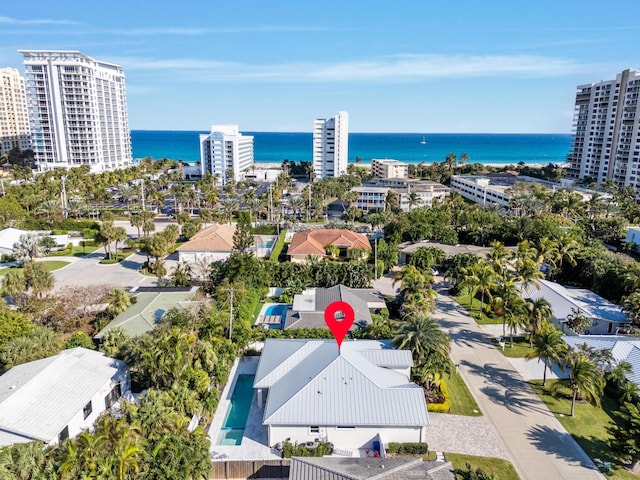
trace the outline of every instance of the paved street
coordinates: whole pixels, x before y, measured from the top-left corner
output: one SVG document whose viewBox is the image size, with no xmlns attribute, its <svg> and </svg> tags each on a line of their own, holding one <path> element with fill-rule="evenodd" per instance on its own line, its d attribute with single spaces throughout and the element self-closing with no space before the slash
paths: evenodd
<svg viewBox="0 0 640 480">
<path fill-rule="evenodd" d="M 111 265 L 102 265 L 98 262 L 104 258 L 104 251 L 101 249 L 85 257 L 55 257 L 55 260 L 61 260 L 73 263 L 52 272 L 55 279 L 55 288 L 67 286 L 111 285 L 128 289 L 139 285 L 152 286 L 157 284 L 156 278 L 138 274 L 138 269 L 146 260 L 146 256 L 138 252 L 132 255 L 120 263 Z"/>
<path fill-rule="evenodd" d="M 435 316 L 453 339 L 451 356 L 485 416 L 493 427 L 522 480 L 555 479 L 600 479 L 604 478 L 576 443 L 512 365 L 492 344 L 493 335 L 477 324 L 458 303 L 444 295 L 439 295 L 436 301 L 436 311 Z"/>
</svg>

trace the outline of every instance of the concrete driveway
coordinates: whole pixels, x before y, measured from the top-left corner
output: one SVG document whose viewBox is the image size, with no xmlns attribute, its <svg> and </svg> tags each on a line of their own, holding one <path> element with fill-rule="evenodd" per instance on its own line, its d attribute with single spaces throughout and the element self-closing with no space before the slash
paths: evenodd
<svg viewBox="0 0 640 480">
<path fill-rule="evenodd" d="M 452 338 L 451 356 L 485 416 L 493 427 L 522 480 L 555 479 L 604 479 L 596 467 L 512 365 L 496 348 L 492 342 L 493 336 L 476 323 L 460 305 L 448 296 L 440 294 L 436 301 L 436 311 L 434 315 Z"/>
<path fill-rule="evenodd" d="M 139 269 L 146 260 L 146 256 L 139 252 L 135 253 L 122 262 L 111 265 L 103 265 L 98 262 L 104 258 L 104 251 L 101 249 L 84 257 L 56 257 L 55 260 L 62 260 L 72 262 L 68 265 L 52 272 L 55 280 L 55 288 L 68 286 L 111 285 L 127 289 L 140 285 L 151 286 L 158 284 L 155 278 L 138 273 Z"/>
</svg>

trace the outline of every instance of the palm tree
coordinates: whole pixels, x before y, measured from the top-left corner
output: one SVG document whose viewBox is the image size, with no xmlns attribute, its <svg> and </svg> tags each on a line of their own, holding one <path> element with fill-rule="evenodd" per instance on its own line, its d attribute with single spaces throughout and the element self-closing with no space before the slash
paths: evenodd
<svg viewBox="0 0 640 480">
<path fill-rule="evenodd" d="M 543 279 L 544 275 L 541 270 L 541 263 L 528 258 L 518 258 L 516 262 L 516 280 L 521 283 L 520 291 L 530 293 L 531 286 L 535 286 L 539 291 L 540 287 L 540 283 L 539 280 Z"/>
<path fill-rule="evenodd" d="M 528 320 L 530 336 L 530 347 L 533 347 L 533 340 L 535 336 L 540 336 L 548 326 L 552 315 L 551 307 L 548 301 L 543 298 L 534 299 L 528 298 L 527 302 Z"/>
<path fill-rule="evenodd" d="M 220 207 L 223 213 L 226 222 L 231 223 L 231 219 L 233 214 L 239 207 L 237 200 L 230 198 L 224 198 L 220 203 Z"/>
<path fill-rule="evenodd" d="M 548 325 L 546 329 L 540 335 L 534 336 L 534 342 L 533 351 L 528 353 L 526 357 L 530 359 L 535 358 L 544 362 L 543 381 L 542 386 L 546 385 L 546 374 L 548 365 L 554 363 L 560 366 L 562 361 L 566 356 L 567 346 L 563 339 L 563 333 L 552 325 Z"/>
<path fill-rule="evenodd" d="M 484 304 L 485 294 L 490 300 L 492 297 L 492 291 L 497 287 L 496 274 L 492 267 L 484 262 L 480 261 L 470 269 L 470 271 L 463 281 L 463 284 L 469 285 L 471 288 L 471 301 L 480 291 L 481 295 L 481 306 L 480 311 L 484 311 Z"/>
<path fill-rule="evenodd" d="M 413 191 L 409 193 L 407 201 L 409 206 L 409 210 L 410 210 L 414 209 L 412 208 L 419 205 L 423 202 L 422 201 L 421 197 L 414 191 Z"/>
<path fill-rule="evenodd" d="M 112 289 L 107 298 L 108 304 L 107 311 L 115 316 L 125 311 L 131 304 L 131 297 L 125 290 L 121 289 Z"/>
<path fill-rule="evenodd" d="M 12 253 L 15 259 L 22 263 L 33 262 L 37 258 L 42 256 L 44 253 L 44 248 L 40 240 L 39 236 L 33 233 L 27 233 L 20 236 L 18 242 L 14 244 Z"/>
<path fill-rule="evenodd" d="M 409 349 L 412 353 L 416 369 L 421 372 L 423 378 L 428 380 L 429 376 L 441 375 L 450 371 L 450 361 L 449 356 L 451 340 L 436 321 L 425 315 L 415 315 L 408 318 L 392 341 L 393 345 L 399 349 Z"/>
<path fill-rule="evenodd" d="M 403 266 L 401 270 L 394 272 L 394 278 L 393 285 L 400 281 L 401 285 L 401 293 L 404 298 L 411 294 L 417 293 L 421 293 L 425 290 L 430 289 L 433 283 L 433 278 L 431 274 L 423 274 L 415 267 L 411 265 Z"/>
<path fill-rule="evenodd" d="M 599 406 L 605 383 L 605 380 L 595 362 L 582 353 L 576 352 L 572 352 L 565 357 L 566 367 L 569 371 L 569 377 L 558 381 L 553 387 L 554 394 L 561 386 L 568 387 L 572 392 L 572 399 L 570 416 L 574 417 L 575 404 L 578 397 L 584 398 L 590 403 L 595 406 Z"/>
</svg>

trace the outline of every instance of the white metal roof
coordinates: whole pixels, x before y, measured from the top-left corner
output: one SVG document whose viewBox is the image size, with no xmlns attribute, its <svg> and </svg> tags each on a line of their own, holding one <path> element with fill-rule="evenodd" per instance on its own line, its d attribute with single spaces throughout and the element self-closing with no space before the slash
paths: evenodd
<svg viewBox="0 0 640 480">
<path fill-rule="evenodd" d="M 610 336 L 574 335 L 569 336 L 564 336 L 563 339 L 571 348 L 578 348 L 585 343 L 587 347 L 599 350 L 610 350 L 613 357 L 616 363 L 623 361 L 628 362 L 632 367 L 632 372 L 626 376 L 628 380 L 633 382 L 640 386 L 640 337 Z"/>
<path fill-rule="evenodd" d="M 66 350 L 55 356 L 17 366 L 0 376 L 0 430 L 23 436 L 48 442 L 57 436 L 73 416 L 79 412 L 97 392 L 126 368 L 124 362 L 110 358 L 99 352 L 78 347 Z"/>
<path fill-rule="evenodd" d="M 529 291 L 523 290 L 523 297 L 532 299 L 545 298 L 549 303 L 553 313 L 553 317 L 559 320 L 564 320 L 574 309 L 579 311 L 589 318 L 593 318 L 611 322 L 625 323 L 629 321 L 627 317 L 618 306 L 589 290 L 583 289 L 565 287 L 557 283 L 539 279 L 540 289 L 533 285 L 529 286 Z"/>
<path fill-rule="evenodd" d="M 347 426 L 368 425 L 423 426 L 429 424 L 428 416 L 422 388 L 412 384 L 404 373 L 377 365 L 367 358 L 367 350 L 381 350 L 385 345 L 376 341 L 344 341 L 340 353 L 334 341 L 274 340 L 269 338 L 265 344 L 253 387 L 269 389 L 264 415 L 264 424 L 317 425 L 330 425 Z M 407 360 L 406 352 L 393 350 L 375 360 L 383 359 L 386 363 L 404 366 Z M 284 358 L 286 349 L 292 353 L 289 358 Z M 394 351 L 399 359 L 393 360 Z"/>
</svg>

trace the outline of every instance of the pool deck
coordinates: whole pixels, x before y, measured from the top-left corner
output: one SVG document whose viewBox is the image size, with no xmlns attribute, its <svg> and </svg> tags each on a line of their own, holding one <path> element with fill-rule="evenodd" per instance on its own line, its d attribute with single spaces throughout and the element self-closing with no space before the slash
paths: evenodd
<svg viewBox="0 0 640 480">
<path fill-rule="evenodd" d="M 268 428 L 262 424 L 262 410 L 257 407 L 257 396 L 254 390 L 250 410 L 241 445 L 217 445 L 223 423 L 230 407 L 230 401 L 238 376 L 242 374 L 255 375 L 260 357 L 242 357 L 234 362 L 229 376 L 230 380 L 225 387 L 222 393 L 219 404 L 208 432 L 211 441 L 210 452 L 212 460 L 221 459 L 256 460 L 269 459 L 278 459 L 282 457 L 272 453 L 270 448 L 267 444 L 268 440 Z"/>
</svg>

